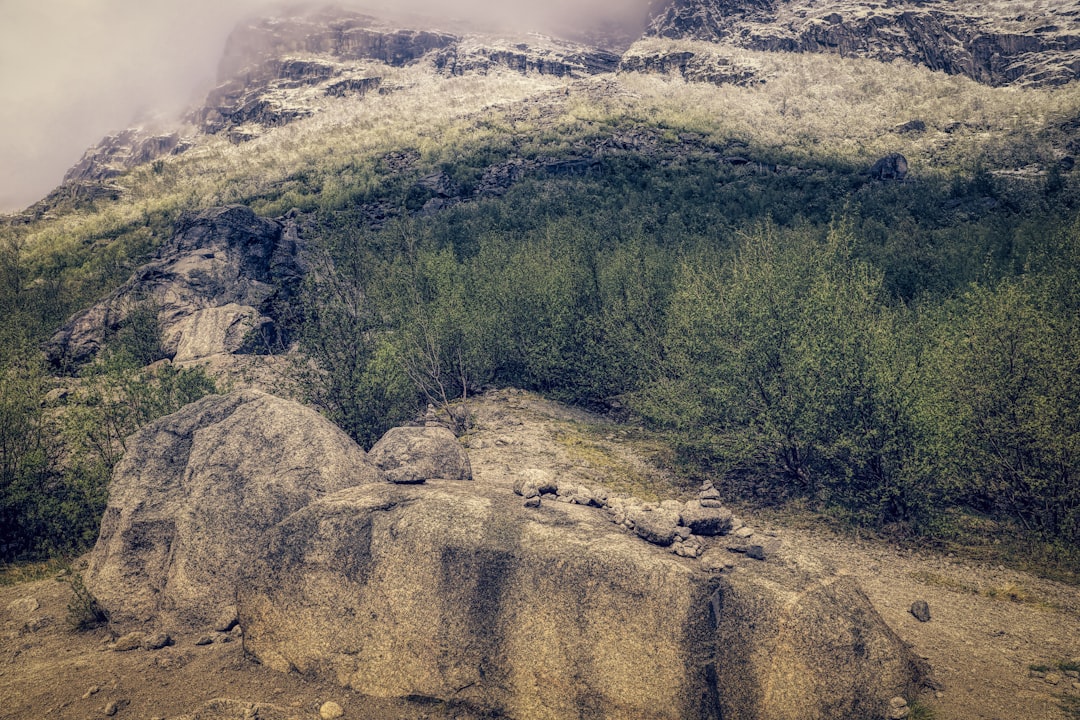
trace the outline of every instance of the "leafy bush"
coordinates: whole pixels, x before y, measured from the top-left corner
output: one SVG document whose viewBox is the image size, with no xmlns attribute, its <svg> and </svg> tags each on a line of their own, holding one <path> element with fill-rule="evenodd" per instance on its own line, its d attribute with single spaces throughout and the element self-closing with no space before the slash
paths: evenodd
<svg viewBox="0 0 1080 720">
<path fill-rule="evenodd" d="M 917 519 L 931 499 L 926 492 L 916 492 L 911 460 L 912 420 L 900 381 L 915 367 L 911 349 L 904 347 L 898 326 L 900 313 L 885 302 L 881 273 L 852 257 L 852 238 L 845 228 L 834 228 L 821 239 L 811 229 L 780 234 L 773 226 L 763 226 L 744 237 L 731 261 L 705 257 L 687 262 L 678 278 L 664 345 L 667 363 L 660 378 L 633 395 L 630 404 L 645 416 L 674 431 L 686 449 L 715 465 L 733 483 L 743 477 L 774 479 L 752 491 L 776 499 L 803 497 L 848 510 L 858 521 L 873 524 Z"/>
</svg>

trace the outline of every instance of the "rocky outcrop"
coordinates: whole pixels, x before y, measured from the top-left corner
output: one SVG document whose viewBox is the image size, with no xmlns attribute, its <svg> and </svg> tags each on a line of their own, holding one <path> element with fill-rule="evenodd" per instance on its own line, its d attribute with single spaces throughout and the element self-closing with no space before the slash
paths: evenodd
<svg viewBox="0 0 1080 720">
<path fill-rule="evenodd" d="M 402 66 L 415 61 L 432 51 L 447 47 L 458 40 L 457 36 L 442 32 L 395 27 L 372 17 L 338 8 L 326 7 L 314 12 L 300 13 L 285 17 L 262 18 L 238 26 L 230 35 L 218 70 L 219 80 L 225 82 L 242 76 L 252 68 L 259 67 L 270 61 L 296 54 L 323 55 L 342 60 L 373 60 L 394 66 Z"/>
<path fill-rule="evenodd" d="M 914 0 L 885 3 L 834 0 L 824 3 L 807 0 L 677 0 L 653 5 L 647 36 L 724 42 L 748 49 L 787 52 L 833 52 L 849 57 L 864 57 L 888 62 L 898 58 L 951 74 L 960 74 L 990 85 L 1067 83 L 1080 77 L 1080 24 L 1075 13 L 1065 7 L 1027 8 L 1023 14 L 1011 13 L 1007 6 L 961 5 L 940 0 Z"/>
<path fill-rule="evenodd" d="M 72 318 L 47 344 L 48 356 L 58 368 L 88 361 L 101 347 L 107 338 L 121 327 L 135 308 L 147 305 L 155 309 L 161 329 L 165 354 L 179 361 L 244 350 L 246 339 L 256 334 L 275 335 L 276 327 L 272 317 L 274 304 L 291 296 L 302 278 L 296 227 L 289 217 L 276 222 L 258 217 L 245 206 L 228 206 L 186 216 L 179 221 L 174 236 L 159 249 L 156 259 L 138 269 L 130 280 L 97 304 Z"/>
<path fill-rule="evenodd" d="M 898 153 L 892 153 L 877 160 L 867 173 L 873 178 L 880 180 L 904 180 L 908 174 L 909 166 L 906 158 L 902 155 Z"/>
<path fill-rule="evenodd" d="M 159 134 L 139 128 L 130 128 L 117 134 L 108 136 L 85 153 L 81 160 L 66 173 L 63 179 L 64 185 L 77 185 L 81 183 L 99 183 L 119 175 L 132 168 L 169 155 L 181 154 L 192 146 L 193 141 L 176 132 Z"/>
<path fill-rule="evenodd" d="M 517 486 L 534 504 L 513 493 L 513 477 L 490 476 L 471 482 L 430 478 L 423 484 L 391 484 L 359 447 L 312 411 L 253 390 L 204 399 L 134 435 L 115 474 L 101 532 L 86 574 L 86 584 L 110 613 L 116 630 L 203 637 L 210 630 L 242 632 L 245 651 L 272 668 L 347 686 L 368 696 L 442 701 L 481 713 L 510 717 L 590 718 L 750 718 L 770 719 L 880 717 L 893 696 L 909 695 L 920 674 L 912 658 L 848 576 L 785 561 L 782 552 L 746 565 L 707 557 L 727 551 L 717 543 L 700 560 L 675 548 L 701 542 L 682 522 L 716 534 L 738 527 L 707 485 L 690 504 L 670 500 L 653 507 L 613 498 L 599 489 L 561 483 L 547 471 L 520 471 Z M 400 453 L 387 446 L 378 454 L 406 464 L 427 458 L 445 466 L 424 475 L 460 477 L 445 431 L 431 450 L 406 441 Z M 614 524 L 603 510 L 626 504 L 626 521 Z M 446 428 L 408 428 L 413 439 Z M 656 537 L 628 530 L 651 523 Z"/>
<path fill-rule="evenodd" d="M 241 586 L 238 605 L 247 649 L 269 667 L 342 683 L 361 693 L 382 697 L 424 697 L 463 704 L 510 717 L 593 718 L 841 718 L 882 716 L 892 696 L 910 691 L 917 674 L 908 653 L 848 577 L 800 572 L 778 563 L 761 563 L 752 570 L 718 574 L 608 524 L 597 511 L 570 501 L 529 508 L 504 488 L 433 480 L 425 485 L 365 485 L 324 497 L 276 526 Z"/>
<path fill-rule="evenodd" d="M 505 42 L 497 40 L 475 38 L 462 40 L 437 53 L 434 58 L 436 68 L 444 74 L 458 76 L 470 73 L 486 74 L 496 68 L 501 67 L 525 74 L 535 74 L 577 78 L 614 71 L 618 66 L 620 58 L 617 54 L 604 50 L 539 36 L 530 36 L 529 42 Z"/>
<path fill-rule="evenodd" d="M 626 52 L 620 61 L 618 71 L 624 73 L 677 74 L 687 81 L 719 85 L 732 84 L 740 86 L 751 86 L 763 82 L 758 67 L 732 60 L 719 53 L 699 48 L 693 50 L 676 48 L 651 48 L 640 42 Z"/>
<path fill-rule="evenodd" d="M 199 628 L 232 627 L 221 615 L 235 612 L 236 579 L 264 543 L 265 533 L 286 517 L 324 495 L 362 483 L 385 482 L 384 476 L 367 459 L 362 449 L 337 428 L 309 408 L 249 389 L 226 396 L 209 396 L 142 429 L 127 441 L 127 453 L 114 472 L 100 535 L 91 557 L 85 583 L 115 622 L 154 622 Z"/>
</svg>

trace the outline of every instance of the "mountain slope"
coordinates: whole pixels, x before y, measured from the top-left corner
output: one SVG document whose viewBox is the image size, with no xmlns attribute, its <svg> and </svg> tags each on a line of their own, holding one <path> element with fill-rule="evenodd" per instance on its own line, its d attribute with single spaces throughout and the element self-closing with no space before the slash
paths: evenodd
<svg viewBox="0 0 1080 720">
<path fill-rule="evenodd" d="M 960 74 L 990 85 L 1058 85 L 1076 80 L 1080 71 L 1080 6 L 1076 3 L 1007 3 L 947 2 L 943 0 L 901 0 L 897 2 L 851 2 L 847 0 L 680 0 L 655 5 L 646 36 L 725 42 L 749 49 L 788 52 L 826 52 L 848 57 L 866 57 L 886 62 L 901 59 L 951 74 Z"/>
</svg>

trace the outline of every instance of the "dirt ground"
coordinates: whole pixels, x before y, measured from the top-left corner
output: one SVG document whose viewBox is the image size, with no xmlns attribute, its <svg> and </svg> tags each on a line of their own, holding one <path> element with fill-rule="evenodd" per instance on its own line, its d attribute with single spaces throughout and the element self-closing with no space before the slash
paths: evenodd
<svg viewBox="0 0 1080 720">
<path fill-rule="evenodd" d="M 784 560 L 832 567 L 855 576 L 884 620 L 929 663 L 938 689 L 929 689 L 917 700 L 940 720 L 1061 720 L 1080 717 L 1080 628 L 1080 589 L 1000 567 L 980 566 L 926 552 L 899 550 L 883 543 L 842 538 L 829 531 L 742 518 L 755 532 L 780 539 Z M 107 627 L 75 633 L 65 621 L 72 587 L 63 576 L 0 587 L 0 718 L 115 718 L 119 720 L 259 718 L 263 720 L 317 718 L 324 701 L 338 702 L 347 718 L 461 720 L 478 716 L 467 709 L 414 700 L 378 700 L 262 667 L 244 655 L 241 633 L 218 633 L 211 644 L 196 645 L 201 636 L 174 633 L 174 644 L 157 650 L 111 650 L 116 631 Z M 500 391 L 471 402 L 477 426 L 465 438 L 477 480 L 512 474 L 528 467 L 550 470 L 622 493 L 674 497 L 693 491 L 649 462 L 655 448 L 632 429 L 516 391 Z M 932 618 L 922 623 L 908 611 L 915 600 L 927 601 Z"/>
</svg>

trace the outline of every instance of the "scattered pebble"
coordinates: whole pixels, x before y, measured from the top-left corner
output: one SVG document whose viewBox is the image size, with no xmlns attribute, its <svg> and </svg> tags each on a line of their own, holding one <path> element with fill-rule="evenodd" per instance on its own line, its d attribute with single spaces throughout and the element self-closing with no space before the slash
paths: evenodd
<svg viewBox="0 0 1080 720">
<path fill-rule="evenodd" d="M 321 705 L 319 713 L 322 720 L 336 720 L 344 715 L 344 711 L 338 703 L 329 700 Z"/>
<path fill-rule="evenodd" d="M 891 699 L 889 703 L 889 708 L 887 716 L 888 720 L 903 720 L 910 715 L 910 708 L 905 698 L 897 696 Z"/>
<path fill-rule="evenodd" d="M 112 645 L 113 650 L 119 652 L 123 652 L 135 650 L 141 648 L 145 639 L 145 634 L 135 631 L 122 636 L 115 641 Z"/>
<path fill-rule="evenodd" d="M 100 686 L 95 685 L 88 688 L 86 692 L 82 695 L 82 699 L 85 700 L 96 694 L 100 691 Z"/>
<path fill-rule="evenodd" d="M 928 604 L 925 600 L 915 600 L 908 611 L 919 621 L 924 623 L 930 621 L 931 617 L 930 610 Z"/>
<path fill-rule="evenodd" d="M 116 701 L 112 701 L 105 706 L 103 710 L 104 715 L 111 717 L 117 714 L 118 709 L 118 705 Z"/>
<path fill-rule="evenodd" d="M 148 650 L 158 650 L 173 644 L 173 641 L 169 633 L 159 632 L 146 637 L 143 643 L 143 647 Z"/>
<path fill-rule="evenodd" d="M 37 599 L 32 597 L 27 597 L 12 601 L 7 606 L 7 611 L 12 615 L 18 617 L 27 617 L 31 615 L 39 609 L 40 605 Z"/>
</svg>

